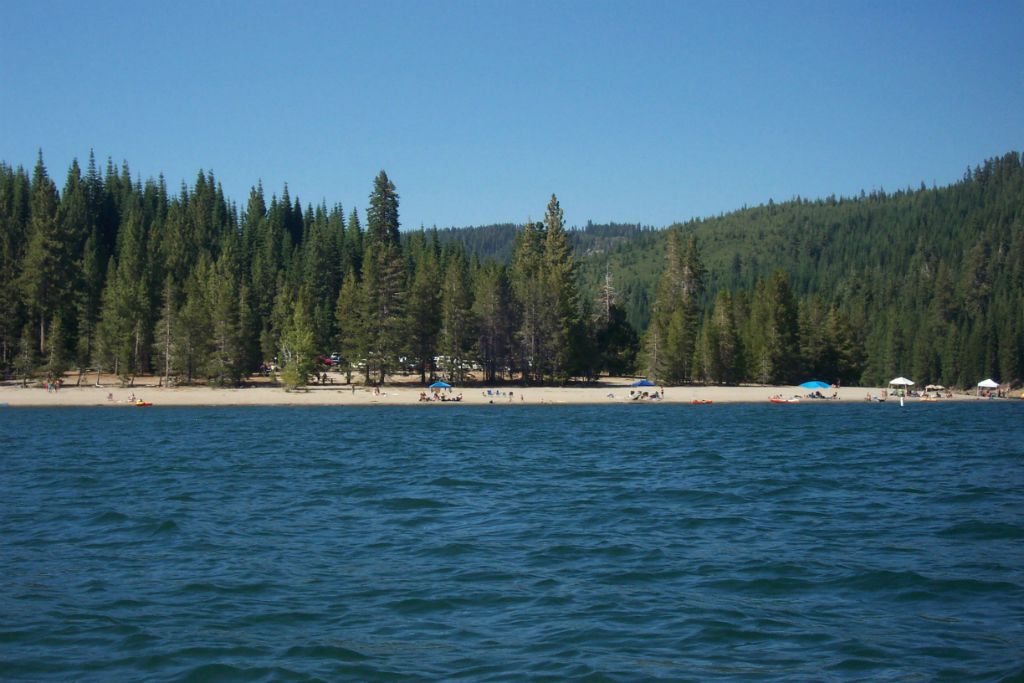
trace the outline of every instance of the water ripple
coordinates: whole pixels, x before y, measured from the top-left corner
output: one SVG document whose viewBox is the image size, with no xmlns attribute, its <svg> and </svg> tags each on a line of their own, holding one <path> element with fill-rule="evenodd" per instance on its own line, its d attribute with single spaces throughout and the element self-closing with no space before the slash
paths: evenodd
<svg viewBox="0 0 1024 683">
<path fill-rule="evenodd" d="M 717 406 L 700 414 L 681 406 L 536 407 L 421 409 L 294 408 L 14 411 L 0 413 L 0 443 L 34 445 L 0 454 L 0 658 L 4 680 L 572 680 L 1015 680 L 1023 676 L 1024 628 L 1024 405 L 989 403 L 906 407 L 804 406 L 782 413 L 767 406 Z"/>
</svg>

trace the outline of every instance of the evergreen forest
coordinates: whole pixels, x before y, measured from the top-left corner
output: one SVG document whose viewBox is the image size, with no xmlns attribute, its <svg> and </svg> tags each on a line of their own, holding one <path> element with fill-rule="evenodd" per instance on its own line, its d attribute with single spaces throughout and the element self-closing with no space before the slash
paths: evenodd
<svg viewBox="0 0 1024 683">
<path fill-rule="evenodd" d="M 466 228 L 401 230 L 398 189 L 383 170 L 372 180 L 366 207 L 304 205 L 286 187 L 268 199 L 260 183 L 252 188 L 243 208 L 225 196 L 212 171 L 199 171 L 194 183 L 169 192 L 164 179 L 134 180 L 127 165 L 72 162 L 60 188 L 39 156 L 32 172 L 0 162 L 0 376 L 25 382 L 75 372 L 80 383 L 92 373 L 115 373 L 128 385 L 139 375 L 157 374 L 166 384 L 238 385 L 265 374 L 289 387 L 302 386 L 331 363 L 353 382 L 379 384 L 398 374 L 415 374 L 421 381 L 549 383 L 593 380 L 604 374 L 645 376 L 665 384 L 793 384 L 812 378 L 845 385 L 879 386 L 901 373 L 921 384 L 971 387 L 986 376 L 1014 386 L 1024 378 L 1024 159 L 1015 151 L 968 169 L 954 185 L 766 204 L 663 228 L 618 223 L 567 228 L 557 196 L 549 197 L 542 221 Z"/>
</svg>

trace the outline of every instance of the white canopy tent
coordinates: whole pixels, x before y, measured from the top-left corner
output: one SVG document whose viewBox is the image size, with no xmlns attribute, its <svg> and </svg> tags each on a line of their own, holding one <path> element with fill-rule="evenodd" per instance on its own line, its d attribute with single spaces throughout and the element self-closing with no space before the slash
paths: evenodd
<svg viewBox="0 0 1024 683">
<path fill-rule="evenodd" d="M 990 378 L 980 381 L 977 386 L 976 393 L 979 397 L 982 389 L 998 389 L 999 384 Z"/>
<path fill-rule="evenodd" d="M 890 381 L 888 385 L 898 387 L 896 393 L 899 397 L 900 405 L 903 406 L 904 395 L 906 392 L 907 387 L 914 385 L 914 381 L 901 376 Z"/>
</svg>

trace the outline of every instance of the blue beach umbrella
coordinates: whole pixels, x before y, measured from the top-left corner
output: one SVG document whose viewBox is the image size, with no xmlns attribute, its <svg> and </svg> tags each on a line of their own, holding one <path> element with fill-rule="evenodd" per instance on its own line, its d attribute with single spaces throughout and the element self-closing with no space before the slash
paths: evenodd
<svg viewBox="0 0 1024 683">
<path fill-rule="evenodd" d="M 655 384 L 649 380 L 645 379 L 641 379 L 631 384 L 630 386 L 636 387 L 640 386 L 647 387 L 655 386 Z"/>
<path fill-rule="evenodd" d="M 830 385 L 822 381 L 813 380 L 805 382 L 799 385 L 800 388 L 807 389 L 826 389 L 830 387 Z"/>
<path fill-rule="evenodd" d="M 438 381 L 428 386 L 428 388 L 434 389 L 435 388 L 451 388 L 451 385 L 442 381 Z"/>
</svg>

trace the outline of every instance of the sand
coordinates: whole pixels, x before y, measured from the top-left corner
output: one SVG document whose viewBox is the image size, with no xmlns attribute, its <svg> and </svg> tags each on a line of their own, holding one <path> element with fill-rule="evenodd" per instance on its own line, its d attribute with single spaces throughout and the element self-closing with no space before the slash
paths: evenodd
<svg viewBox="0 0 1024 683">
<path fill-rule="evenodd" d="M 287 391 L 281 387 L 264 384 L 242 388 L 184 387 L 161 387 L 155 377 L 139 377 L 132 387 L 122 388 L 116 378 L 105 376 L 97 387 L 94 374 L 83 379 L 82 386 L 74 386 L 77 375 L 69 375 L 60 391 L 50 391 L 38 384 L 24 388 L 17 382 L 0 382 L 0 406 L 15 407 L 101 406 L 108 407 L 131 407 L 131 397 L 162 406 L 328 405 L 355 406 L 419 405 L 425 408 L 442 408 L 453 405 L 625 404 L 657 402 L 647 399 L 631 400 L 630 392 L 660 392 L 660 387 L 631 388 L 634 378 L 604 378 L 592 385 L 571 385 L 564 387 L 472 386 L 458 387 L 444 393 L 449 399 L 462 395 L 461 403 L 419 401 L 421 392 L 432 393 L 418 382 L 418 377 L 399 378 L 376 391 L 358 384 L 353 388 L 339 375 L 334 375 L 335 384 L 309 386 L 307 391 Z M 690 404 L 694 401 L 709 401 L 714 404 L 731 403 L 767 403 L 772 395 L 803 396 L 808 392 L 795 387 L 747 386 L 666 386 L 661 402 Z M 838 390 L 839 401 L 804 399 L 802 403 L 830 405 L 854 402 L 864 404 L 866 394 L 881 395 L 883 388 L 851 387 Z M 953 400 L 977 400 L 973 395 L 955 394 Z M 890 397 L 888 404 L 898 405 L 898 399 Z M 832 390 L 822 392 L 830 396 Z"/>
</svg>

